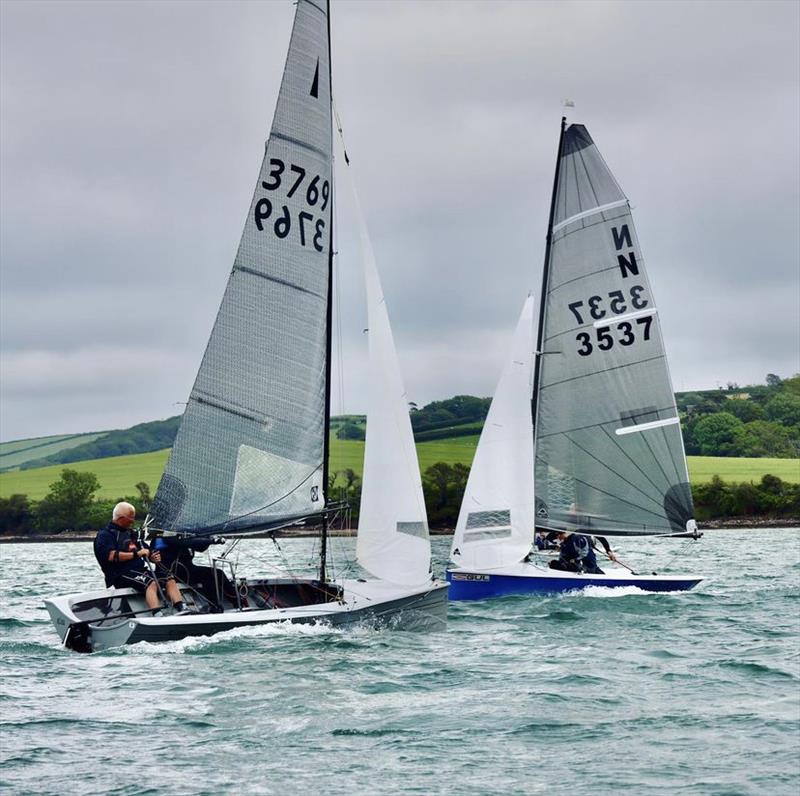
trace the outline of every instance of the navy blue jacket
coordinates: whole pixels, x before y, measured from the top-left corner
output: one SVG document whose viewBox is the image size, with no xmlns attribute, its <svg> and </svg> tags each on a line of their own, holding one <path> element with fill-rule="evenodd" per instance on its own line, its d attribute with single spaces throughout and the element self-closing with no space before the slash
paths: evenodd
<svg viewBox="0 0 800 796">
<path fill-rule="evenodd" d="M 580 570 L 584 570 L 590 572 L 597 569 L 597 560 L 589 537 L 572 533 L 561 544 L 559 559 L 563 562 L 577 566 Z"/>
<path fill-rule="evenodd" d="M 145 565 L 141 559 L 114 563 L 108 560 L 111 552 L 117 550 L 121 552 L 132 552 L 140 548 L 130 531 L 112 522 L 97 532 L 94 542 L 94 554 L 104 574 L 106 585 L 110 586 L 118 576 L 131 574 L 136 575 L 145 571 Z"/>
</svg>

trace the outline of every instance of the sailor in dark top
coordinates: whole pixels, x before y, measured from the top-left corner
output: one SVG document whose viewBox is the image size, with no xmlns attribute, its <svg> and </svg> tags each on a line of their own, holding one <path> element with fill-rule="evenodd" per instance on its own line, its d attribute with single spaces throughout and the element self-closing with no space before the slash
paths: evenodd
<svg viewBox="0 0 800 796">
<path fill-rule="evenodd" d="M 565 571 L 589 574 L 605 574 L 598 566 L 592 543 L 591 537 L 582 534 L 561 532 L 557 535 L 561 541 L 559 559 L 549 562 L 549 568 Z"/>
<path fill-rule="evenodd" d="M 557 550 L 559 546 L 555 540 L 557 534 L 544 531 L 536 531 L 534 539 L 536 549 L 540 551 L 545 550 Z"/>
<path fill-rule="evenodd" d="M 99 531 L 94 541 L 94 554 L 105 576 L 106 586 L 118 588 L 131 587 L 144 593 L 148 607 L 154 610 L 162 607 L 159 595 L 159 584 L 149 568 L 144 563 L 143 559 L 148 559 L 157 564 L 160 560 L 160 554 L 138 543 L 131 533 L 131 528 L 135 520 L 135 508 L 131 503 L 121 502 L 114 507 L 111 523 Z M 180 592 L 173 577 L 159 581 L 174 608 L 179 612 L 187 610 L 183 604 Z"/>
</svg>

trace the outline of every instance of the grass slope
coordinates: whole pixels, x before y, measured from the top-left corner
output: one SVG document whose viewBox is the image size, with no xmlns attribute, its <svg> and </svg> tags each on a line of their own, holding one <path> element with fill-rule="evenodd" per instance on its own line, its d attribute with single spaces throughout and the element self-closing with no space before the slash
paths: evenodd
<svg viewBox="0 0 800 796">
<path fill-rule="evenodd" d="M 800 459 L 758 458 L 738 458 L 716 457 L 690 456 L 688 460 L 691 480 L 696 483 L 710 482 L 714 475 L 718 475 L 724 480 L 730 482 L 736 482 L 759 481 L 763 475 L 770 474 L 778 477 L 787 482 L 794 483 L 800 483 Z"/>
<path fill-rule="evenodd" d="M 18 467 L 30 461 L 36 460 L 92 442 L 109 432 L 98 432 L 94 433 L 69 435 L 61 435 L 0 443 L 0 471 Z"/>
<path fill-rule="evenodd" d="M 21 471 L 16 471 L 0 474 L 0 497 L 6 497 L 15 493 L 27 494 L 29 498 L 36 500 L 43 498 L 49 490 L 49 485 L 58 479 L 63 469 L 70 469 L 82 472 L 94 472 L 102 485 L 97 497 L 115 498 L 136 493 L 135 484 L 144 480 L 154 489 L 157 484 L 167 460 L 169 449 L 156 452 L 76 462 L 68 465 L 61 464 Z"/>
<path fill-rule="evenodd" d="M 101 484 L 100 497 L 112 498 L 135 494 L 135 484 L 143 480 L 155 491 L 170 450 L 78 462 L 70 465 L 57 465 L 23 471 L 0 473 L 0 498 L 16 493 L 27 494 L 31 499 L 38 500 L 45 496 L 51 483 L 58 479 L 61 471 L 66 467 L 80 471 L 95 472 Z M 773 474 L 788 482 L 800 483 L 800 459 L 744 459 L 713 457 L 688 457 L 690 474 L 693 483 L 709 482 L 715 473 L 728 482 L 757 481 L 765 474 Z M 438 462 L 471 464 L 479 437 L 473 436 L 419 443 L 417 448 L 421 471 Z M 355 440 L 339 440 L 333 437 L 331 443 L 331 468 L 333 472 L 350 468 L 360 475 L 363 464 L 364 442 Z"/>
</svg>

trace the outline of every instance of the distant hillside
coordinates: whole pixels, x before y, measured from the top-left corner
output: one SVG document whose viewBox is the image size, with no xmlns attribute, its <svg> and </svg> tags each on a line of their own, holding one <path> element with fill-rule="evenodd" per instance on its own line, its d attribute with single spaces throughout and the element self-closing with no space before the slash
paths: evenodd
<svg viewBox="0 0 800 796">
<path fill-rule="evenodd" d="M 800 455 L 800 375 L 785 379 L 769 373 L 764 384 L 741 387 L 732 383 L 722 389 L 677 393 L 676 398 L 687 455 L 795 459 Z M 26 469 L 127 455 L 148 453 L 172 447 L 181 417 L 176 416 L 165 420 L 139 424 L 128 429 L 79 435 L 66 435 L 4 443 L 0 444 L 0 471 Z M 419 443 L 479 435 L 492 399 L 461 395 L 445 400 L 432 402 L 421 408 L 411 403 L 409 409 L 415 440 Z M 367 419 L 362 415 L 340 415 L 331 418 L 331 429 L 335 438 L 343 441 L 364 439 Z"/>
<path fill-rule="evenodd" d="M 57 464 L 61 464 L 135 454 L 148 453 L 172 447 L 180 421 L 180 415 L 164 420 L 138 424 L 128 429 L 111 431 L 84 443 L 34 460 L 30 460 L 20 466 L 22 470 Z"/>
<path fill-rule="evenodd" d="M 92 442 L 109 432 L 102 432 L 67 435 L 58 435 L 0 443 L 0 472 L 18 469 L 30 462 L 37 462 L 35 466 L 39 466 L 38 462 L 52 455 Z"/>
</svg>

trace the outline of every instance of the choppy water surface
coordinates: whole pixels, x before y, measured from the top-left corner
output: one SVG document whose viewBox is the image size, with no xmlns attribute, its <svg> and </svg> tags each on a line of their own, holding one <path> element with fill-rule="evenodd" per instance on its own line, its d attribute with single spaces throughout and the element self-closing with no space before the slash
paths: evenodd
<svg viewBox="0 0 800 796">
<path fill-rule="evenodd" d="M 0 546 L 0 674 L 0 786 L 12 793 L 152 794 L 215 793 L 544 793 L 797 794 L 800 789 L 800 533 L 796 530 L 710 532 L 675 560 L 685 542 L 673 540 L 623 542 L 624 560 L 635 568 L 702 573 L 711 578 L 692 593 L 660 595 L 602 589 L 552 598 L 522 597 L 450 605 L 448 631 L 437 634 L 331 630 L 322 627 L 288 626 L 233 631 L 212 638 L 155 645 L 143 644 L 89 656 L 63 651 L 40 601 L 43 596 L 97 587 L 102 583 L 88 543 Z M 280 561 L 270 541 L 247 542 L 256 559 L 248 568 L 266 574 L 266 563 Z M 281 546 L 288 559 L 306 564 L 312 556 L 311 540 L 283 540 Z M 353 539 L 334 540 L 341 563 L 353 555 Z M 450 539 L 434 539 L 438 571 L 442 570 Z"/>
</svg>

